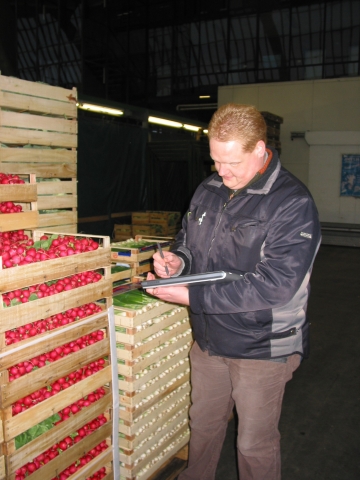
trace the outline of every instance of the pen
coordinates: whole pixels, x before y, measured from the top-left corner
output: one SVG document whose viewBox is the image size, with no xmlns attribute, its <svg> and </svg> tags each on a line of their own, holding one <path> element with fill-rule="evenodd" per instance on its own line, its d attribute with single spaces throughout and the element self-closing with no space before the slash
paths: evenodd
<svg viewBox="0 0 360 480">
<path fill-rule="evenodd" d="M 162 248 L 159 242 L 157 242 L 157 245 L 161 258 L 164 259 L 164 256 Z M 167 265 L 165 265 L 165 271 L 168 276 L 170 276 L 169 271 Z"/>
</svg>

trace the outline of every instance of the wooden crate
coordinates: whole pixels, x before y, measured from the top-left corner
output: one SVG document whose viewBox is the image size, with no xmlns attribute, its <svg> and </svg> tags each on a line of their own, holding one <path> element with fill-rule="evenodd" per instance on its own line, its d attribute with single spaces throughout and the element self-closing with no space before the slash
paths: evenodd
<svg viewBox="0 0 360 480">
<path fill-rule="evenodd" d="M 150 211 L 144 211 L 142 212 L 132 212 L 131 217 L 132 226 L 133 225 L 138 224 L 142 225 L 150 223 Z"/>
<path fill-rule="evenodd" d="M 3 455 L 3 468 L 0 460 L 0 479 L 14 480 L 18 469 L 64 438 L 69 436 L 101 414 L 106 416 L 106 423 L 31 474 L 31 479 L 52 478 L 102 442 L 106 441 L 108 448 L 92 459 L 85 467 L 74 474 L 71 478 L 85 478 L 106 466 L 108 478 L 113 478 L 114 449 L 113 444 L 113 410 L 114 402 L 112 384 L 114 380 L 110 342 L 109 313 L 112 303 L 112 284 L 110 272 L 110 238 L 97 236 L 100 245 L 97 250 L 42 262 L 0 270 L 0 294 L 17 289 L 91 270 L 102 271 L 103 279 L 98 282 L 18 305 L 4 307 L 1 296 L 0 351 L 0 405 L 2 422 L 1 429 L 1 451 Z M 102 307 L 100 312 L 30 338 L 24 339 L 15 344 L 6 345 L 4 332 L 94 301 Z M 100 330 L 106 333 L 103 339 L 59 359 L 10 382 L 8 369 L 15 365 Z M 104 368 L 24 411 L 13 415 L 11 406 L 18 400 L 42 388 L 47 388 L 59 379 L 63 378 L 100 358 L 106 359 Z M 99 399 L 20 448 L 16 449 L 14 438 L 75 402 L 100 388 L 104 388 L 105 394 Z M 34 240 L 52 232 L 36 230 L 32 232 Z"/>
<path fill-rule="evenodd" d="M 151 224 L 165 224 L 169 226 L 175 226 L 180 222 L 181 218 L 181 213 L 173 211 L 155 211 L 147 210 L 149 211 L 137 212 L 132 212 L 132 225 L 138 224 L 142 225 Z"/>
<path fill-rule="evenodd" d="M 120 399 L 119 425 L 120 467 L 121 478 L 132 479 L 140 478 L 147 479 L 181 448 L 187 443 L 189 438 L 188 413 L 190 402 L 190 386 L 189 351 L 193 341 L 187 307 L 160 301 L 154 297 L 149 296 L 149 304 L 143 308 L 129 308 L 119 307 L 115 297 L 114 302 L 116 333 Z"/>
<path fill-rule="evenodd" d="M 32 174 L 29 174 L 24 177 L 28 177 L 28 183 L 22 184 L 14 184 L 0 185 L 0 202 L 10 201 L 21 204 L 23 208 L 22 212 L 10 214 L 0 214 L 0 232 L 24 229 L 32 229 L 38 227 L 39 219 L 37 208 L 37 193 L 36 176 Z"/>
<path fill-rule="evenodd" d="M 39 227 L 73 233 L 77 233 L 77 188 L 76 184 L 77 170 L 77 109 L 76 105 L 77 95 L 77 89 L 67 89 L 0 75 L 0 171 L 6 173 L 19 173 L 30 172 L 37 175 L 39 200 Z"/>
<path fill-rule="evenodd" d="M 132 227 L 132 238 L 136 237 L 137 235 L 150 236 L 164 236 L 162 235 L 170 236 L 174 236 L 178 233 L 179 229 L 180 229 L 178 225 L 173 226 L 169 226 L 165 224 L 155 224 L 141 225 L 134 224 Z"/>
<path fill-rule="evenodd" d="M 151 259 L 157 249 L 157 241 L 161 244 L 163 250 L 169 250 L 173 239 L 165 237 L 159 238 L 148 236 L 145 237 L 141 236 L 137 236 L 134 240 L 142 240 L 148 244 L 144 247 L 138 248 L 132 248 L 127 246 L 127 242 L 113 242 L 111 245 L 111 257 L 112 261 L 118 262 L 131 263 L 141 263 L 142 261 Z M 133 239 L 130 241 L 134 241 Z"/>
<path fill-rule="evenodd" d="M 115 224 L 114 227 L 114 235 L 119 234 L 128 235 L 128 238 L 130 238 L 132 234 L 132 225 L 128 224 Z"/>
</svg>

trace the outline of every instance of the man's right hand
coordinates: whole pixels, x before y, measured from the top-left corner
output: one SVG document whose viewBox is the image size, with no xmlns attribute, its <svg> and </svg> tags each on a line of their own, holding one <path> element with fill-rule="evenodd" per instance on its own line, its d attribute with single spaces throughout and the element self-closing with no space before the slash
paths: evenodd
<svg viewBox="0 0 360 480">
<path fill-rule="evenodd" d="M 156 252 L 153 256 L 154 264 L 154 270 L 157 275 L 162 278 L 167 278 L 170 276 L 177 274 L 180 270 L 183 264 L 180 258 L 175 254 L 168 251 L 163 251 L 164 258 L 161 258 L 160 252 Z M 168 266 L 169 275 L 167 275 L 165 270 L 165 266 Z"/>
</svg>

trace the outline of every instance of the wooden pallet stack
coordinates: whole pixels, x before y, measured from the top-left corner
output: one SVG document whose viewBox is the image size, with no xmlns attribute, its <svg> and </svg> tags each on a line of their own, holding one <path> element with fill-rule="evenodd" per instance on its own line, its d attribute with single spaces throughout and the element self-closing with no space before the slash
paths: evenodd
<svg viewBox="0 0 360 480">
<path fill-rule="evenodd" d="M 114 241 L 122 241 L 130 238 L 134 238 L 139 235 L 146 236 L 152 236 L 163 237 L 161 236 L 173 237 L 177 234 L 181 227 L 181 212 L 165 211 L 148 211 L 131 212 L 131 225 L 127 224 L 115 224 L 114 229 Z"/>
<path fill-rule="evenodd" d="M 0 75 L 0 172 L 9 173 L 25 174 L 30 173 L 36 175 L 38 184 L 37 193 L 37 206 L 39 213 L 38 228 L 77 233 L 77 109 L 76 105 L 77 93 L 75 88 L 70 90 L 62 88 Z"/>
<path fill-rule="evenodd" d="M 118 417 L 118 396 L 114 394 L 114 335 L 110 320 L 113 316 L 112 301 L 112 283 L 110 271 L 110 238 L 97 236 L 91 238 L 99 247 L 82 253 L 6 268 L 0 263 L 0 479 L 12 480 L 25 478 L 44 480 L 58 478 L 83 479 L 88 478 L 109 480 L 118 476 L 118 438 L 113 433 Z M 68 234 L 30 229 L 33 217 L 20 213 L 0 215 L 0 229 L 2 241 L 18 231 L 9 230 L 8 217 L 18 215 L 22 228 L 31 233 L 35 250 L 53 234 L 59 238 Z M 0 197 L 31 201 L 34 197 L 33 184 L 23 185 L 0 185 Z M 75 240 L 88 242 L 89 238 L 82 235 L 71 235 Z M 87 271 L 95 279 L 90 282 L 83 281 Z M 49 287 L 57 285 L 53 292 L 49 295 Z"/>
<path fill-rule="evenodd" d="M 147 480 L 188 443 L 189 439 L 188 411 L 190 404 L 189 361 L 188 356 L 192 341 L 192 336 L 187 307 L 163 302 L 137 290 L 124 293 L 114 298 L 120 401 L 119 443 L 120 449 L 120 478 L 128 480 Z M 133 294 L 141 294 L 145 298 L 143 303 L 131 307 L 127 303 Z"/>
</svg>

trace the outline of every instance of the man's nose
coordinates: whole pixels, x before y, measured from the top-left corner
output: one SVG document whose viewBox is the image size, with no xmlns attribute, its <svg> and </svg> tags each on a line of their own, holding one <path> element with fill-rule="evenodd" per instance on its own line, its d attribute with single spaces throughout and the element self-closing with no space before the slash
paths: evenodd
<svg viewBox="0 0 360 480">
<path fill-rule="evenodd" d="M 227 164 L 219 164 L 218 169 L 218 173 L 220 176 L 224 176 L 228 173 L 228 169 L 226 165 Z"/>
</svg>

